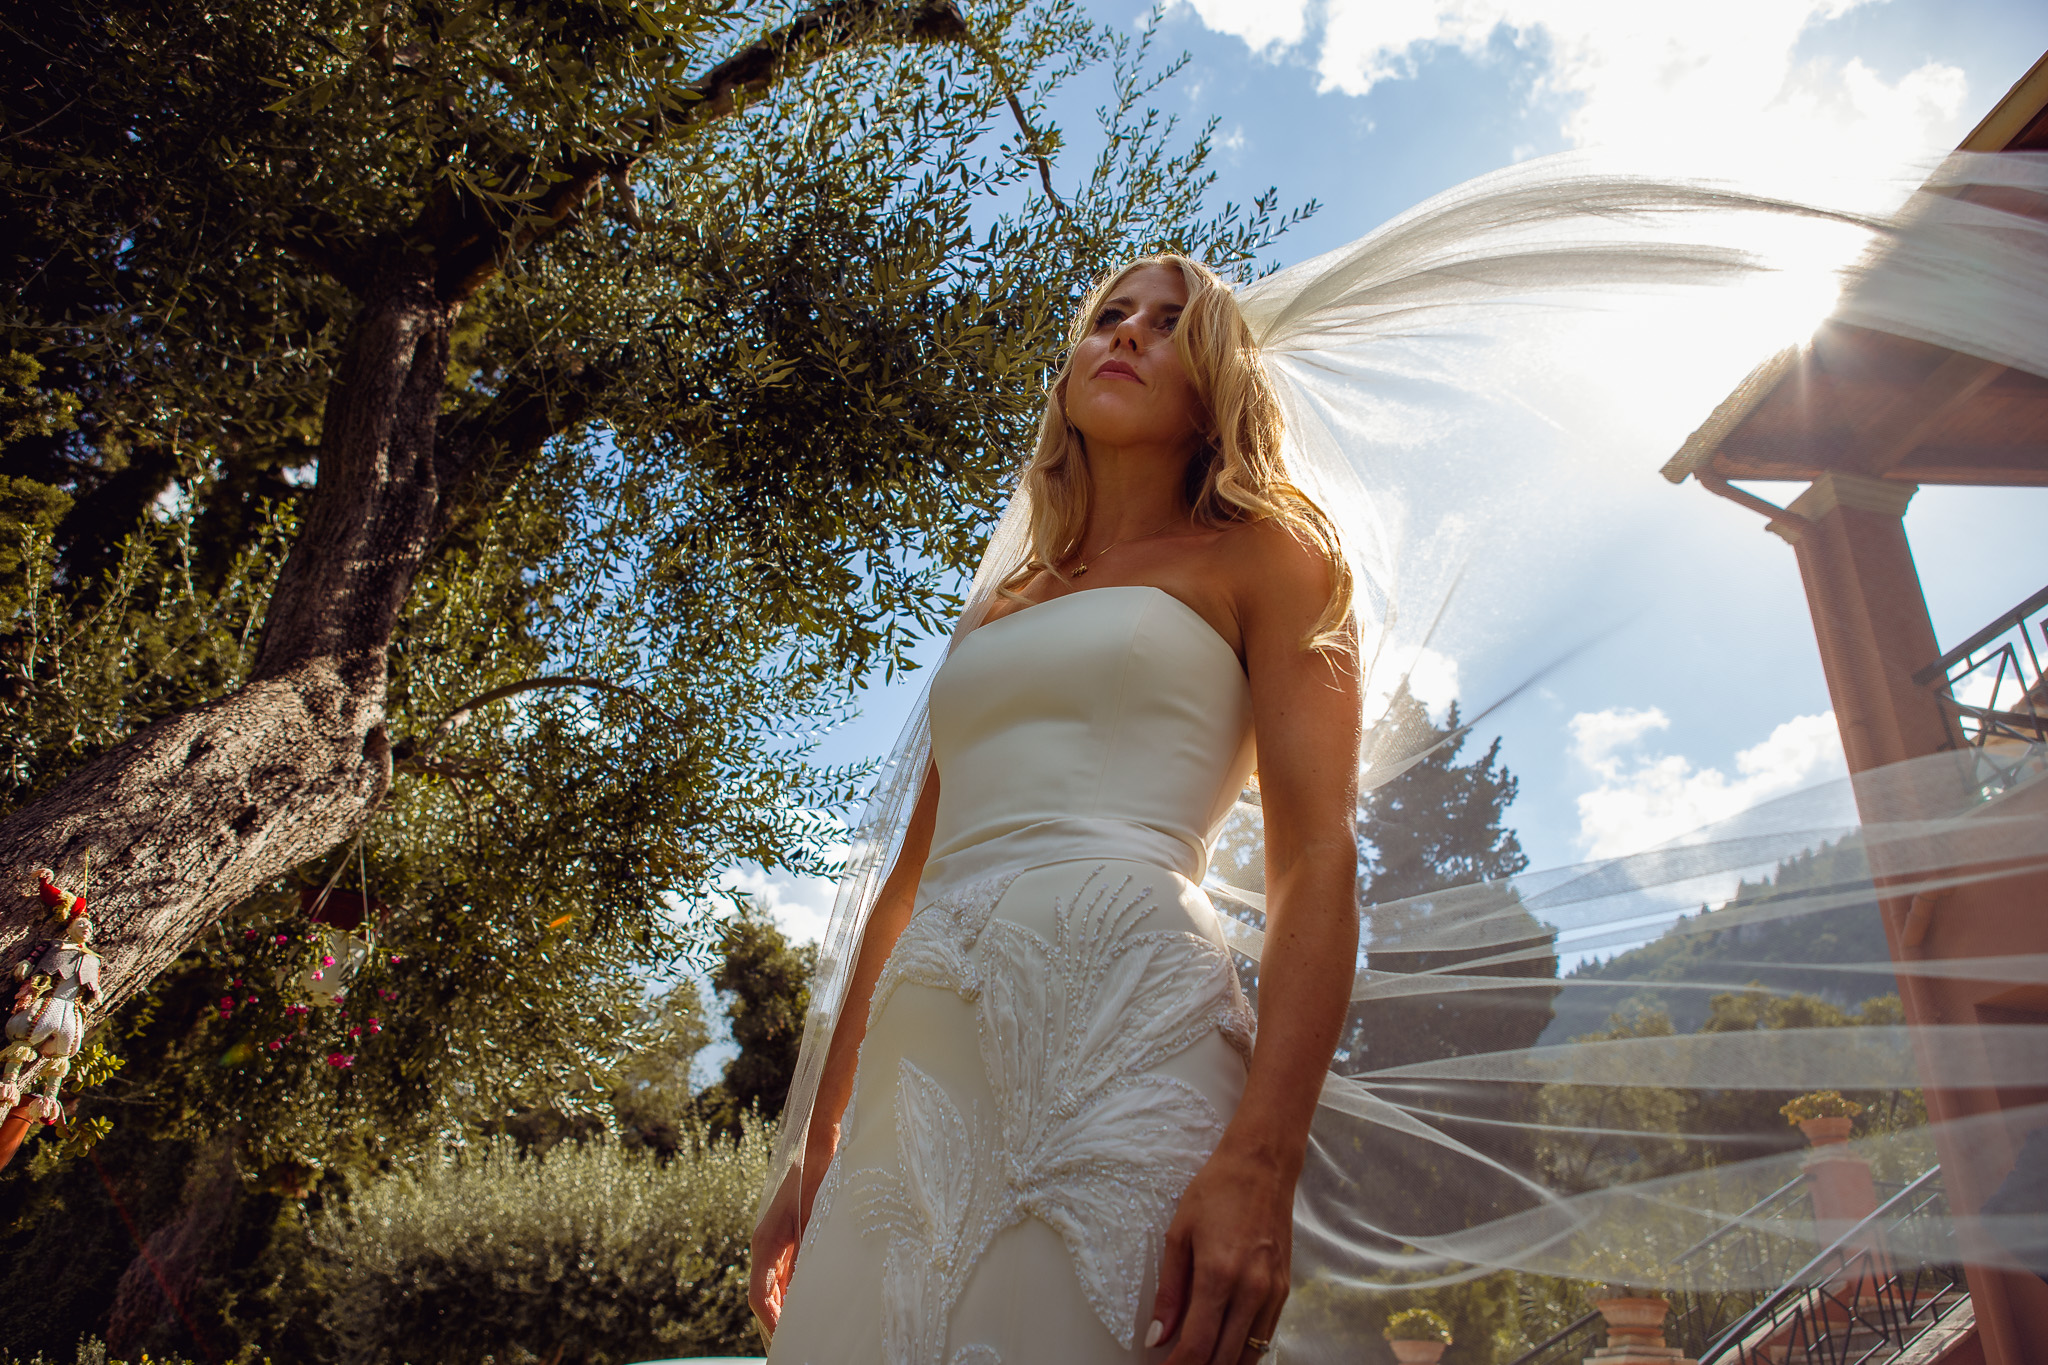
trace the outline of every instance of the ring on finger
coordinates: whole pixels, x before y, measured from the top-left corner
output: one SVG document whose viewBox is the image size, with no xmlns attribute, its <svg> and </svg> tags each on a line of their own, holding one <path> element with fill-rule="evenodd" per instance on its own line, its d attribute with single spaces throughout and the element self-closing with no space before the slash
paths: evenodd
<svg viewBox="0 0 2048 1365">
<path fill-rule="evenodd" d="M 1258 1357 L 1263 1357 L 1272 1350 L 1272 1339 L 1253 1337 L 1248 1337 L 1244 1346 Z"/>
</svg>

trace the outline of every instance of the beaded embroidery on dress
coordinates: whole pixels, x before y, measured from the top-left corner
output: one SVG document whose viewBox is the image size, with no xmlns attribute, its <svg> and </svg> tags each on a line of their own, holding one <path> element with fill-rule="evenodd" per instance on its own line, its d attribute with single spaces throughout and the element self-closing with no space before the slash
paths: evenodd
<svg viewBox="0 0 2048 1365">
<path fill-rule="evenodd" d="M 1236 655 L 1189 609 L 1155 589 L 1095 589 L 1034 608 L 959 649 L 933 687 L 942 812 L 917 906 L 879 978 L 839 1150 L 811 1217 L 771 1358 L 776 1361 L 878 1361 L 896 1365 L 1018 1365 L 1026 1360 L 1138 1360 L 1165 1233 L 1181 1194 L 1214 1147 L 1241 1091 L 1253 1024 L 1215 914 L 1198 886 L 1212 835 L 1249 768 L 1248 697 Z"/>
</svg>

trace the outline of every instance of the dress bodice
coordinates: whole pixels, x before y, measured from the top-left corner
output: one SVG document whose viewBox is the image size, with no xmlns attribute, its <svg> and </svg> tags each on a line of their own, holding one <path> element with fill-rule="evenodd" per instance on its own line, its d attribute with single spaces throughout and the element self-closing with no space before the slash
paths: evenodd
<svg viewBox="0 0 2048 1365">
<path fill-rule="evenodd" d="M 1003 845 L 1031 843 L 1035 831 L 1055 831 L 1070 843 L 1077 830 L 1094 829 L 1126 846 L 1137 837 L 1191 880 L 1200 880 L 1215 838 L 1253 766 L 1250 696 L 1245 674 L 1233 650 L 1197 612 L 1161 589 L 1143 585 L 1082 590 L 989 622 L 963 638 L 932 683 L 929 715 L 940 794 L 931 860 L 983 862 Z"/>
</svg>

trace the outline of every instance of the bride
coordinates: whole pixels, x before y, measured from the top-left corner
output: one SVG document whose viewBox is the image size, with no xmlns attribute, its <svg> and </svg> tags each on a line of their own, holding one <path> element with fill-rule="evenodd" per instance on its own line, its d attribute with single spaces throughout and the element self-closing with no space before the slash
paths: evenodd
<svg viewBox="0 0 2048 1365">
<path fill-rule="evenodd" d="M 819 1078 L 801 1153 L 754 1232 L 751 1296 L 779 1362 L 1239 1362 L 1266 1352 L 1289 1289 L 1294 1194 L 1317 1101 L 1351 994 L 1358 939 L 1354 827 L 1362 706 L 1352 575 L 1331 518 L 1291 482 L 1281 456 L 1282 411 L 1231 288 L 1214 272 L 1184 257 L 1155 256 L 1117 271 L 1084 302 L 1022 486 L 1030 498 L 1029 553 L 938 671 L 929 696 L 931 759 L 896 859 L 870 913 Z M 1256 1031 L 1202 879 L 1215 839 L 1255 766 L 1265 820 L 1268 911 Z"/>
<path fill-rule="evenodd" d="M 1497 1271 L 1697 1292 L 1744 1313 L 1836 1235 L 1825 1218 L 1770 1217 L 1770 1256 L 1723 1253 L 1715 1240 L 1802 1180 L 1801 1152 L 1757 1137 L 1752 1110 L 1798 1093 L 1912 1091 L 1926 1074 L 2035 1091 L 2048 1029 L 1927 1027 L 1779 1028 L 1666 1036 L 1626 1029 L 1544 1044 L 1522 985 L 1591 1007 L 1652 978 L 1555 979 L 1557 960 L 1666 935 L 1720 935 L 1723 916 L 1686 914 L 1712 886 L 1775 885 L 1741 912 L 1744 926 L 1943 890 L 1984 858 L 2048 857 L 2048 825 L 1980 808 L 1984 793 L 2048 781 L 2048 748 L 1948 750 L 1780 799 L 1630 857 L 1356 905 L 1356 802 L 1454 739 L 1392 704 L 1431 651 L 1484 648 L 1499 588 L 1577 547 L 1567 455 L 1537 469 L 1528 426 L 1440 423 L 1446 402 L 1472 395 L 1582 435 L 1611 421 L 1600 394 L 1551 362 L 1582 349 L 1569 320 L 1616 307 L 1651 352 L 1668 335 L 1705 336 L 1668 309 L 1673 287 L 1769 285 L 1799 223 L 1874 243 L 1838 271 L 1834 321 L 2048 378 L 2048 226 L 2006 204 L 2048 201 L 2048 160 L 1959 155 L 1882 220 L 1730 190 L 1531 161 L 1446 192 L 1349 245 L 1232 291 L 1214 272 L 1177 256 L 1146 258 L 1112 275 L 1080 309 L 1033 457 L 988 547 L 949 652 L 854 830 L 752 1250 L 751 1300 L 784 1365 L 1254 1362 L 1282 1332 L 1290 1359 L 1349 1360 L 1392 1296 L 1448 1290 Z M 2038 1236 L 2043 1217 L 1954 1210 L 1886 1243 L 1891 1264 L 1931 1268 Z M 1933 1140 L 1993 1171 L 2010 1164 L 1994 1125 L 1903 1116 L 1858 1148 L 1909 1173 L 1927 1171 Z M 1418 1062 L 1377 1066 L 1351 1033 L 1398 1006 L 1455 1028 Z M 1259 961 L 1256 1030 L 1232 957 Z M 1819 858 L 1834 872 L 1794 884 L 1778 875 Z M 1996 965 L 2038 984 L 2036 957 Z M 1491 579 L 1458 596 L 1475 556 Z M 1361 914 L 1380 957 L 1359 963 Z M 2044 1105 L 1999 1119 L 2048 1122 Z"/>
</svg>

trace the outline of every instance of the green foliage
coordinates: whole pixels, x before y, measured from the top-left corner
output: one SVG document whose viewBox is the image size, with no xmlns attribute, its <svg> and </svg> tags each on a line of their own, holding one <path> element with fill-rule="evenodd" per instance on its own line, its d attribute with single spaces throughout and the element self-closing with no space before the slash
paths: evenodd
<svg viewBox="0 0 2048 1365">
<path fill-rule="evenodd" d="M 697 1055 L 712 1039 L 701 996 L 693 983 L 686 980 L 677 983 L 652 1002 L 641 1018 L 645 1040 L 616 1069 L 611 1103 L 623 1145 L 647 1148 L 663 1156 L 672 1156 L 684 1147 L 696 1105 L 691 1072 Z"/>
<path fill-rule="evenodd" d="M 121 538 L 105 576 L 82 589 L 65 581 L 45 519 L 25 518 L 12 573 L 0 563 L 0 605 L 14 607 L 0 643 L 12 687 L 0 709 L 0 809 L 17 808 L 62 775 L 153 720 L 197 704 L 239 684 L 247 674 L 263 610 L 292 527 L 288 512 L 272 508 L 252 543 L 214 577 L 201 573 L 194 517 L 188 504 L 174 503 Z M 8 488 L 44 488 L 27 480 L 14 480 Z M 67 495 L 45 489 L 50 498 L 68 503 Z"/>
<path fill-rule="evenodd" d="M 462 1157 L 418 1162 L 358 1192 L 344 1211 L 322 1218 L 313 1230 L 331 1300 L 324 1316 L 343 1360 L 365 1364 L 409 1360 L 538 1363 L 550 1359 L 609 1365 L 646 1358 L 750 1352 L 756 1343 L 746 1297 L 746 1255 L 755 1193 L 766 1171 L 771 1133 L 750 1122 L 735 1142 L 698 1131 L 667 1164 L 609 1143 L 565 1144 L 544 1156 L 522 1157 L 503 1140 Z"/>
<path fill-rule="evenodd" d="M 98 1035 L 123 1066 L 85 1100 L 116 1127 L 94 1152 L 146 1239 L 181 1229 L 206 1330 L 251 1349 L 324 1295 L 293 1242 L 325 1203 L 442 1144 L 496 1132 L 547 1144 L 598 1133 L 684 1159 L 683 1079 L 703 1036 L 701 1003 L 642 987 L 717 958 L 721 873 L 735 862 L 829 873 L 834 840 L 818 814 L 847 807 L 866 774 L 809 760 L 850 691 L 945 621 L 1029 436 L 1075 291 L 1119 256 L 1173 247 L 1241 274 L 1288 221 L 1270 200 L 1206 211 L 1208 137 L 1161 116 L 1149 39 L 1093 26 L 1073 0 L 980 0 L 954 11 L 881 4 L 793 32 L 786 5 L 595 0 L 548 4 L 57 1 L 0 17 L 15 68 L 0 119 L 38 132 L 0 149 L 0 811 L 13 811 L 155 719 L 219 698 L 248 681 L 273 586 L 305 513 L 348 344 L 395 263 L 427 261 L 442 298 L 461 300 L 435 437 L 442 452 L 474 456 L 381 656 L 395 781 L 361 837 L 233 908 Z M 0 1178 L 14 1265 L 65 1246 L 62 1294 L 40 1289 L 44 1350 L 100 1329 L 135 1250 L 95 1164 L 46 1149 Z M 723 1128 L 777 1095 L 802 1009 L 798 966 L 765 940 L 729 985 L 742 1052 L 714 1098 Z M 300 893 L 332 885 L 376 903 L 377 950 L 338 1006 L 301 1011 L 290 985 L 312 947 Z M 1106 80 L 1099 158 L 1070 170 L 1049 107 L 1089 72 Z M 217 1225 L 187 1185 L 224 1140 L 240 1190 Z M 167 1308 L 132 1334 L 158 1350 L 181 1330 Z"/>
<path fill-rule="evenodd" d="M 1828 1117 L 1840 1117 L 1853 1118 L 1862 1113 L 1864 1107 L 1855 1101 L 1847 1099 L 1837 1090 L 1807 1092 L 1780 1107 L 1779 1111 L 1789 1123 L 1796 1125 L 1807 1120 Z"/>
<path fill-rule="evenodd" d="M 1790 1092 L 1743 1090 L 1702 1091 L 1652 1087 L 1557 1084 L 1540 1087 L 1537 1106 L 1539 1120 L 1560 1129 L 1600 1130 L 1592 1135 L 1562 1131 L 1546 1135 L 1539 1149 L 1544 1175 L 1558 1188 L 1571 1193 L 1799 1149 L 1804 1139 L 1786 1127 L 1787 1107 L 1801 1098 Z M 1898 1022 L 1897 997 L 1876 997 L 1854 1012 L 1815 997 L 1755 991 L 1714 995 L 1701 1032 L 1879 1026 Z M 1917 1090 L 1836 1098 L 1870 1111 L 1864 1127 L 1868 1133 L 1901 1133 L 1925 1123 L 1924 1100 Z M 1612 1017 L 1607 1028 L 1576 1041 L 1672 1036 L 1676 1031 L 1669 1016 L 1652 1009 L 1635 1009 Z M 1910 1178 L 1924 1171 L 1910 1143 L 1883 1155 L 1882 1178 Z"/>
<path fill-rule="evenodd" d="M 0 345 L 24 356 L 21 406 L 79 400 L 76 431 L 47 421 L 0 450 L 28 556 L 0 588 L 15 594 L 19 699 L 1 716 L 9 809 L 154 719 L 223 694 L 245 680 L 278 564 L 294 533 L 340 355 L 378 261 L 451 248 L 464 221 L 509 245 L 459 316 L 441 419 L 445 440 L 494 450 L 417 579 L 386 658 L 396 783 L 364 837 L 245 904 L 147 991 L 122 1113 L 195 1139 L 228 1124 L 249 1135 L 255 1165 L 393 1153 L 442 1133 L 544 1108 L 595 1115 L 639 1001 L 625 982 L 713 956 L 719 873 L 735 861 L 829 873 L 829 835 L 813 813 L 849 805 L 865 774 L 806 761 L 852 687 L 944 621 L 1028 433 L 1074 289 L 1117 255 L 1175 245 L 1240 271 L 1281 225 L 1270 203 L 1202 218 L 1207 137 L 1173 149 L 1143 41 L 1092 28 L 1068 0 L 970 6 L 971 44 L 902 28 L 900 9 L 794 41 L 765 89 L 701 99 L 697 79 L 791 16 L 781 9 L 582 0 L 565 8 L 238 1 L 225 7 L 53 4 L 0 20 L 35 72 L 7 92 L 9 124 L 44 130 L 1 151 Z M 304 951 L 296 892 L 340 877 L 390 907 L 379 954 L 343 1010 L 288 1016 L 275 936 Z M 1061 140 L 1046 101 L 1091 66 L 1109 75 L 1104 154 L 1057 202 L 1032 190 Z M 565 216 L 541 218 L 569 166 L 611 166 Z M 595 678 L 611 687 L 530 686 L 539 678 Z"/>
<path fill-rule="evenodd" d="M 1423 1307 L 1400 1310 L 1389 1317 L 1383 1334 L 1387 1340 L 1424 1340 L 1451 1344 L 1453 1339 L 1448 1322 L 1436 1311 Z"/>
<path fill-rule="evenodd" d="M 105 1343 L 94 1337 L 80 1341 L 69 1365 L 130 1365 L 130 1361 L 109 1357 Z M 47 1356 L 39 1351 L 32 1357 L 19 1357 L 4 1346 L 0 1346 L 0 1365 L 67 1365 L 61 1356 Z M 131 1365 L 198 1365 L 186 1357 L 152 1356 L 145 1351 L 133 1361 Z"/>
<path fill-rule="evenodd" d="M 1280 1350 L 1314 1358 L 1358 1353 L 1361 1344 L 1377 1334 L 1393 1339 L 1391 1323 L 1410 1313 L 1432 1314 L 1458 1346 L 1445 1360 L 1504 1365 L 1549 1332 L 1548 1319 L 1529 1316 L 1522 1303 L 1523 1289 L 1536 1278 L 1501 1271 L 1454 1285 L 1427 1289 L 1361 1290 L 1324 1278 L 1297 1286 L 1283 1314 Z M 1366 1359 L 1391 1359 L 1380 1347 L 1363 1352 Z M 1430 1339 L 1425 1329 L 1407 1333 L 1407 1339 Z"/>
<path fill-rule="evenodd" d="M 44 366 L 32 356 L 16 350 L 0 356 L 0 449 L 26 437 L 52 437 L 75 429 L 79 401 L 76 395 L 50 390 L 39 385 Z"/>
<path fill-rule="evenodd" d="M 0 1184 L 0 1301 L 8 1305 L 5 1346 L 21 1354 L 67 1359 L 85 1336 L 107 1336 L 108 1319 L 127 1269 L 137 1260 L 132 1225 L 145 1237 L 178 1221 L 194 1152 L 179 1141 L 142 1141 L 139 1126 L 118 1126 L 86 1159 L 68 1159 L 35 1172 L 43 1151 L 55 1148 L 50 1129 L 30 1138 Z M 125 1344 L 114 1355 L 133 1361 L 135 1353 Z M 202 1353 L 188 1342 L 180 1353 L 198 1358 Z M 157 1343 L 148 1344 L 152 1355 L 165 1354 Z"/>
<path fill-rule="evenodd" d="M 740 1049 L 727 1065 L 721 1079 L 698 1096 L 698 1110 L 716 1132 L 737 1132 L 751 1113 L 772 1121 L 779 1118 L 795 1068 L 809 1001 L 809 982 L 816 965 L 816 944 L 793 948 L 766 916 L 750 909 L 730 923 L 724 958 L 712 980 L 716 990 L 731 997 L 727 1012 L 733 1039 Z"/>
<path fill-rule="evenodd" d="M 1672 1173 L 1697 1158 L 1684 1141 L 1693 1102 L 1687 1092 L 1656 1087 L 1552 1084 L 1539 1089 L 1535 1112 L 1538 1122 L 1562 1131 L 1538 1145 L 1541 1173 L 1550 1187 L 1569 1194 Z M 1670 1036 L 1675 1032 L 1667 1015 L 1646 1010 L 1613 1017 L 1608 1027 L 1573 1041 L 1599 1042 L 1633 1038 Z"/>
<path fill-rule="evenodd" d="M 1741 882 L 1734 897 L 1720 907 L 1682 918 L 1654 941 L 1601 962 L 1583 963 L 1567 975 L 1572 988 L 1562 999 L 1544 1041 L 1553 1043 L 1596 1030 L 1617 1005 L 1662 1010 L 1682 1033 L 1701 1029 L 1710 1010 L 1708 986 L 1755 982 L 1847 1006 L 1862 996 L 1893 990 L 1890 974 L 1813 970 L 1818 965 L 1889 961 L 1889 952 L 1875 898 L 1864 900 L 1870 870 L 1859 853 L 1831 844 L 1783 861 L 1772 875 L 1757 883 Z M 1602 981 L 1631 983 L 1603 991 L 1588 986 Z M 1659 989 L 1663 982 L 1688 984 L 1689 989 Z M 1851 896 L 1861 903 L 1836 903 Z"/>
<path fill-rule="evenodd" d="M 1526 869 L 1527 859 L 1505 818 L 1518 784 L 1500 762 L 1498 740 L 1475 758 L 1459 762 L 1465 738 L 1455 706 L 1439 727 L 1405 691 L 1392 701 L 1387 724 L 1397 750 L 1426 755 L 1379 785 L 1362 801 L 1357 827 L 1364 853 L 1359 900 L 1368 907 L 1366 963 L 1371 970 L 1405 974 L 1433 971 L 1527 979 L 1531 985 L 1475 993 L 1481 1005 L 1437 994 L 1373 997 L 1354 1005 L 1339 1043 L 1338 1068 L 1358 1072 L 1531 1045 L 1549 1021 L 1557 967 L 1551 931 L 1520 905 L 1511 888 L 1488 889 Z M 1497 1273 L 1447 1287 L 1366 1291 L 1323 1280 L 1303 1285 L 1287 1309 L 1291 1332 L 1310 1342 L 1355 1342 L 1388 1312 L 1439 1314 L 1471 1360 L 1508 1360 L 1531 1340 L 1518 1297 L 1519 1277 Z M 1470 1159 L 1381 1127 L 1342 1160 L 1348 1169 L 1372 1171 L 1373 1222 L 1394 1231 L 1425 1233 L 1459 1230 L 1513 1211 L 1527 1196 L 1516 1187 L 1490 1183 Z M 1374 1082 L 1381 1097 L 1425 1112 L 1435 1107 L 1513 1125 L 1532 1117 L 1532 1096 L 1503 1086 L 1463 1094 L 1446 1087 Z M 1458 1139 L 1518 1170 L 1536 1161 L 1530 1137 L 1510 1126 L 1470 1126 L 1447 1122 Z"/>
<path fill-rule="evenodd" d="M 1461 993 L 1386 994 L 1354 1004 L 1339 1044 L 1338 1065 L 1359 1072 L 1530 1046 L 1549 1022 L 1557 966 L 1550 929 L 1523 908 L 1505 880 L 1524 870 L 1528 859 L 1503 819 L 1518 787 L 1500 761 L 1498 740 L 1471 761 L 1458 761 L 1465 738 L 1455 705 L 1439 727 L 1405 691 L 1390 707 L 1390 724 L 1425 756 L 1367 794 L 1357 823 L 1366 851 L 1359 899 L 1368 906 L 1366 964 L 1370 970 L 1400 974 L 1449 973 L 1529 980 L 1530 986 Z M 1388 1129 L 1374 1134 L 1374 1151 L 1358 1154 L 1359 1168 L 1396 1173 L 1379 1203 L 1381 1225 L 1415 1234 L 1463 1228 L 1510 1211 L 1521 1194 L 1474 1179 L 1465 1158 L 1449 1169 L 1440 1148 Z M 1527 1120 L 1529 1095 L 1506 1087 L 1461 1094 L 1436 1084 L 1406 1087 L 1395 1081 L 1382 1092 L 1400 1104 L 1515 1123 Z M 1511 1126 L 1458 1129 L 1458 1137 L 1517 1170 L 1532 1164 L 1528 1138 Z"/>
<path fill-rule="evenodd" d="M 1465 741 L 1455 703 L 1441 728 L 1430 723 L 1421 705 L 1404 691 L 1390 707 L 1390 722 L 1428 754 L 1365 796 L 1357 826 L 1365 852 L 1359 898 L 1368 907 L 1367 967 L 1407 974 L 1447 971 L 1550 982 L 1558 972 L 1551 931 L 1520 907 L 1511 889 L 1463 895 L 1440 905 L 1430 897 L 1443 889 L 1501 883 L 1526 869 L 1528 861 L 1516 835 L 1502 823 L 1519 784 L 1498 760 L 1499 740 L 1473 761 L 1457 762 Z M 1339 1047 L 1344 1065 L 1354 1072 L 1526 1046 L 1547 1026 L 1554 984 L 1487 992 L 1478 1008 L 1441 994 L 1378 1002 L 1355 1009 Z M 1465 923 L 1483 924 L 1482 934 L 1460 930 Z M 1464 941 L 1468 947 L 1415 947 Z"/>
</svg>

